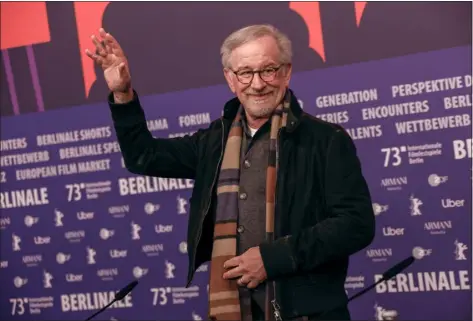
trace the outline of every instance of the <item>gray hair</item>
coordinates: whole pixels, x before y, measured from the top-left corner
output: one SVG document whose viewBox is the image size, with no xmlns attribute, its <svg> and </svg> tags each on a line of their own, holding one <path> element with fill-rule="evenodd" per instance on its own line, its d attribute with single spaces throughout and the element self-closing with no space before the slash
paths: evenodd
<svg viewBox="0 0 473 321">
<path fill-rule="evenodd" d="M 222 57 L 222 65 L 226 68 L 230 67 L 229 62 L 230 57 L 233 50 L 248 42 L 258 39 L 265 36 L 271 36 L 276 40 L 280 53 L 280 63 L 292 63 L 292 44 L 288 37 L 273 26 L 265 24 L 267 25 L 253 25 L 245 27 L 235 31 L 226 38 L 221 47 L 220 53 Z"/>
</svg>

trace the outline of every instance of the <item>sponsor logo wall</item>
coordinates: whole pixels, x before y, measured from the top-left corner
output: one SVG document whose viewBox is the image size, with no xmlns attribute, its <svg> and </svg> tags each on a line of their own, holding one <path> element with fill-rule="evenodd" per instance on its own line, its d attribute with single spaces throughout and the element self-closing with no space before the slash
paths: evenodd
<svg viewBox="0 0 473 321">
<path fill-rule="evenodd" d="M 208 293 L 208 264 L 199 267 L 191 286 L 185 287 L 188 266 L 186 236 L 192 180 L 148 177 L 131 174 L 124 167 L 107 104 L 102 103 L 2 119 L 0 217 L 1 241 L 0 281 L 2 285 L 0 297 L 0 318 L 12 320 L 82 320 L 108 303 L 119 289 L 135 278 L 141 282 L 131 294 L 102 314 L 103 319 L 117 320 L 138 319 L 200 320 L 206 317 Z M 472 102 L 471 47 L 467 46 L 294 74 L 292 87 L 307 112 L 345 127 L 355 142 L 372 195 L 377 224 L 375 241 L 367 248 L 353 256 L 345 286 L 348 296 L 378 280 L 386 269 L 410 255 L 418 258 L 414 264 L 395 278 L 379 285 L 371 292 L 350 304 L 353 319 L 389 320 L 471 318 L 471 212 L 472 162 L 471 110 Z M 232 97 L 224 85 L 141 98 L 151 132 L 156 137 L 176 137 L 192 133 L 220 116 L 225 101 Z"/>
</svg>

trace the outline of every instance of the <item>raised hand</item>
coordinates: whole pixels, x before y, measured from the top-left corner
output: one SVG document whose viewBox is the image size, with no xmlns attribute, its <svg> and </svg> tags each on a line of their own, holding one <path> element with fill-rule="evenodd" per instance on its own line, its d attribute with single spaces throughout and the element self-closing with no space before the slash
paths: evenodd
<svg viewBox="0 0 473 321">
<path fill-rule="evenodd" d="M 88 48 L 85 53 L 97 64 L 102 67 L 104 73 L 104 77 L 108 86 L 109 90 L 115 94 L 115 97 L 124 95 L 128 96 L 132 96 L 131 81 L 131 77 L 129 69 L 128 62 L 124 53 L 118 42 L 116 40 L 110 33 L 106 33 L 104 29 L 99 29 L 99 33 L 101 40 L 98 39 L 96 35 L 92 35 L 91 39 L 95 46 L 95 52 L 91 52 Z"/>
</svg>

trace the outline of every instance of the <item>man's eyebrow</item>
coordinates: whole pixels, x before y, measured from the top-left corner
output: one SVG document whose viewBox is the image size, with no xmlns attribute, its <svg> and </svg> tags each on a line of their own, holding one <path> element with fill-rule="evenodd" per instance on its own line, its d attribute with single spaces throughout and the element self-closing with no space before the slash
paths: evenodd
<svg viewBox="0 0 473 321">
<path fill-rule="evenodd" d="M 241 65 L 243 66 L 239 66 L 235 69 L 238 71 L 246 69 L 247 70 L 251 70 L 250 66 L 246 65 Z"/>
<path fill-rule="evenodd" d="M 270 67 L 275 67 L 276 65 L 277 64 L 273 62 L 269 62 L 265 64 L 258 70 L 264 69 Z M 237 67 L 236 71 L 247 70 L 254 70 L 254 69 L 247 65 L 242 65 L 244 66 Z"/>
</svg>

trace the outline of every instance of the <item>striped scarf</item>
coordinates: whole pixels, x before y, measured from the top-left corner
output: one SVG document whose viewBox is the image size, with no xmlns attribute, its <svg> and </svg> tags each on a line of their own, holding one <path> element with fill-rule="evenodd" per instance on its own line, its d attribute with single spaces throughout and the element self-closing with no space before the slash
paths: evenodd
<svg viewBox="0 0 473 321">
<path fill-rule="evenodd" d="M 242 105 L 232 124 L 226 144 L 217 187 L 217 207 L 214 231 L 209 290 L 209 315 L 212 320 L 231 320 L 236 321 L 241 320 L 241 315 L 239 295 L 237 280 L 226 280 L 222 277 L 225 271 L 223 267 L 225 261 L 237 255 L 237 238 L 239 183 L 240 169 L 240 155 L 243 132 L 241 117 Z M 274 230 L 275 193 L 278 161 L 277 138 L 279 129 L 286 126 L 287 118 L 287 113 L 290 103 L 289 91 L 288 90 L 285 99 L 275 110 L 271 119 L 270 142 L 266 182 L 266 242 L 272 242 Z M 269 320 L 271 293 L 271 286 L 269 281 L 266 286 L 266 316 L 265 320 Z"/>
</svg>

